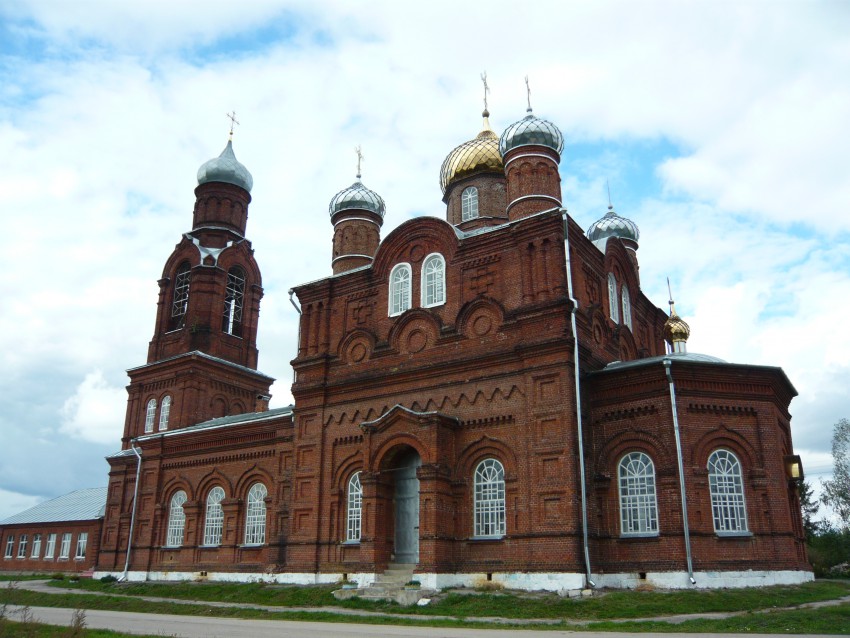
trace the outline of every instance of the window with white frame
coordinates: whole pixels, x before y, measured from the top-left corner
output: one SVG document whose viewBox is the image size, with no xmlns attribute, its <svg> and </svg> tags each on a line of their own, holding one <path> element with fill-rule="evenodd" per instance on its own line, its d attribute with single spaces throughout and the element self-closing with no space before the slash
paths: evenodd
<svg viewBox="0 0 850 638">
<path fill-rule="evenodd" d="M 222 487 L 216 486 L 209 491 L 206 501 L 205 523 L 203 544 L 207 546 L 217 546 L 221 544 L 223 525 L 223 508 L 221 503 L 225 496 L 225 493 Z"/>
<path fill-rule="evenodd" d="M 628 285 L 624 284 L 622 285 L 621 292 L 623 323 L 631 330 L 633 329 L 632 322 L 631 308 Z"/>
<path fill-rule="evenodd" d="M 26 553 L 28 542 L 28 534 L 22 534 L 19 539 L 18 551 L 17 558 L 26 558 Z"/>
<path fill-rule="evenodd" d="M 5 558 L 9 559 L 13 557 L 14 549 L 14 535 L 8 535 L 7 540 L 5 551 Z"/>
<path fill-rule="evenodd" d="M 422 267 L 422 289 L 421 294 L 423 307 L 431 307 L 444 304 L 446 300 L 445 269 L 445 259 L 438 253 L 433 253 L 424 260 Z"/>
<path fill-rule="evenodd" d="M 82 532 L 78 535 L 75 556 L 75 560 L 83 560 L 85 557 L 87 545 L 88 533 L 86 532 Z"/>
<path fill-rule="evenodd" d="M 185 514 L 183 506 L 187 500 L 187 496 L 185 491 L 179 489 L 172 497 L 170 501 L 169 513 L 166 538 L 166 546 L 171 547 L 178 547 L 182 545 L 185 525 Z"/>
<path fill-rule="evenodd" d="M 412 273 L 410 265 L 405 263 L 395 265 L 390 274 L 389 293 L 389 316 L 396 316 L 411 308 Z"/>
<path fill-rule="evenodd" d="M 356 472 L 350 479 L 348 483 L 347 496 L 347 515 L 346 542 L 360 542 L 361 532 L 362 498 L 362 488 L 360 480 L 360 472 Z"/>
<path fill-rule="evenodd" d="M 149 433 L 153 432 L 154 425 L 156 414 L 156 410 L 157 404 L 156 400 L 152 398 L 148 402 L 146 408 L 145 426 L 144 429 L 145 433 Z"/>
<path fill-rule="evenodd" d="M 498 538 L 504 536 L 506 532 L 505 477 L 503 465 L 497 459 L 486 459 L 477 465 L 474 476 L 474 536 L 484 538 Z"/>
<path fill-rule="evenodd" d="M 619 323 L 619 312 L 618 308 L 619 302 L 617 291 L 617 283 L 615 275 L 612 273 L 608 273 L 608 289 L 609 311 L 609 316 L 615 323 Z"/>
<path fill-rule="evenodd" d="M 657 503 L 655 487 L 655 475 L 654 464 L 649 456 L 641 452 L 631 452 L 623 457 L 618 466 L 621 530 L 622 535 L 642 535 L 659 534 Z"/>
<path fill-rule="evenodd" d="M 53 559 L 54 555 L 57 535 L 56 533 L 50 533 L 47 538 L 43 559 Z"/>
<path fill-rule="evenodd" d="M 33 535 L 33 541 L 31 557 L 32 558 L 36 559 L 40 557 L 42 541 L 42 536 L 39 532 Z"/>
<path fill-rule="evenodd" d="M 730 450 L 720 449 L 714 451 L 709 457 L 707 464 L 714 528 L 717 533 L 742 533 L 748 530 L 741 463 Z"/>
<path fill-rule="evenodd" d="M 256 483 L 249 489 L 247 502 L 245 534 L 245 545 L 259 545 L 265 543 L 266 521 L 266 508 L 265 499 L 267 495 L 267 488 L 261 483 Z"/>
<path fill-rule="evenodd" d="M 71 533 L 66 532 L 62 535 L 59 554 L 59 559 L 68 559 L 70 555 Z"/>
<path fill-rule="evenodd" d="M 245 274 L 242 268 L 235 266 L 228 271 L 224 307 L 222 319 L 222 328 L 223 332 L 236 336 L 241 336 L 242 330 L 242 318 L 244 301 L 245 279 Z"/>
<path fill-rule="evenodd" d="M 169 421 L 172 398 L 169 394 L 163 398 L 160 409 L 159 428 L 160 431 L 167 430 Z"/>
<path fill-rule="evenodd" d="M 470 186 L 463 190 L 461 197 L 462 213 L 462 221 L 473 219 L 478 217 L 478 188 Z"/>
<path fill-rule="evenodd" d="M 175 329 L 180 328 L 184 325 L 185 317 L 188 307 L 190 284 L 190 266 L 189 262 L 183 262 L 177 269 L 174 279 L 174 284 L 169 329 Z"/>
</svg>

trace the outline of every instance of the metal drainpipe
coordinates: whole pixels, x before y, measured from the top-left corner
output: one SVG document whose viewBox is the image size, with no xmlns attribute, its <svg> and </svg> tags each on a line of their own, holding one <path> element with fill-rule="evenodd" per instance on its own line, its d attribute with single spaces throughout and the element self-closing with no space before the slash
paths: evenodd
<svg viewBox="0 0 850 638">
<path fill-rule="evenodd" d="M 137 465 L 136 478 L 134 490 L 133 507 L 131 513 L 131 519 L 127 547 L 125 565 L 123 574 L 120 580 L 125 582 L 128 578 L 128 574 L 131 556 L 132 543 L 138 498 L 140 475 L 142 460 L 141 454 L 135 446 L 135 439 L 131 441 L 131 449 L 137 457 Z"/>
<path fill-rule="evenodd" d="M 589 553 L 586 488 L 585 481 L 585 467 L 583 443 L 583 433 L 581 407 L 579 349 L 579 345 L 576 321 L 576 315 L 578 303 L 573 294 L 568 227 L 569 219 L 566 209 L 562 208 L 561 212 L 564 223 L 564 235 L 568 297 L 572 305 L 570 313 L 572 331 L 574 339 L 574 368 L 577 426 L 580 472 L 580 483 L 582 518 L 583 548 L 587 584 L 591 587 L 596 586 L 591 577 L 591 565 Z"/>
<path fill-rule="evenodd" d="M 676 447 L 682 506 L 684 540 L 685 542 L 687 568 L 689 579 L 692 585 L 697 584 L 693 574 L 692 559 L 689 532 L 688 512 L 683 463 L 683 459 L 679 425 L 677 413 L 677 406 L 675 394 L 674 384 L 671 372 L 671 359 L 664 358 L 663 363 L 669 386 Z"/>
</svg>

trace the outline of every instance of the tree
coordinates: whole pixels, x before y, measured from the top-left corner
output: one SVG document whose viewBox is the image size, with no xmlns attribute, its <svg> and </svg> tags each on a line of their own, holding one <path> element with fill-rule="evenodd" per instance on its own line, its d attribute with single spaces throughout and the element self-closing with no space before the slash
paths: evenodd
<svg viewBox="0 0 850 638">
<path fill-rule="evenodd" d="M 832 450 L 834 467 L 832 480 L 823 481 L 823 494 L 822 499 L 823 503 L 831 507 L 838 517 L 838 524 L 841 529 L 850 530 L 850 420 L 844 418 L 835 423 L 832 441 Z"/>
<path fill-rule="evenodd" d="M 814 498 L 813 489 L 807 481 L 802 481 L 799 486 L 799 494 L 802 513 L 804 530 L 807 542 L 811 544 L 813 538 L 818 535 L 823 528 L 823 523 L 820 521 L 813 520 L 819 509 L 819 505 L 818 500 Z"/>
</svg>

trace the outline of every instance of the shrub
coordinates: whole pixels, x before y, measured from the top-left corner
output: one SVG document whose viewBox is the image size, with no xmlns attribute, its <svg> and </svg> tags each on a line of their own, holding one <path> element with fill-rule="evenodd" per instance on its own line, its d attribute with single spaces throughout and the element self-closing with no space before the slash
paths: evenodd
<svg viewBox="0 0 850 638">
<path fill-rule="evenodd" d="M 117 582 L 118 579 L 114 576 L 110 574 L 108 574 L 100 578 L 100 582 L 106 584 Z"/>
<path fill-rule="evenodd" d="M 59 572 L 52 574 L 50 578 L 53 580 L 63 580 L 65 577 L 63 573 Z"/>
</svg>

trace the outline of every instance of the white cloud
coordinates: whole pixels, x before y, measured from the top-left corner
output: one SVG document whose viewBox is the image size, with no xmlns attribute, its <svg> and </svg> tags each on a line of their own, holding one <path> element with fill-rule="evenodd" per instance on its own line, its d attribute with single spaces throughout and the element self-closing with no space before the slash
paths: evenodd
<svg viewBox="0 0 850 638">
<path fill-rule="evenodd" d="M 100 443 L 114 443 L 117 447 L 123 428 L 123 418 L 127 400 L 126 391 L 123 387 L 111 387 L 106 381 L 100 370 L 89 373 L 77 388 L 75 394 L 64 402 L 62 410 L 62 424 L 59 431 L 72 437 Z"/>
</svg>

